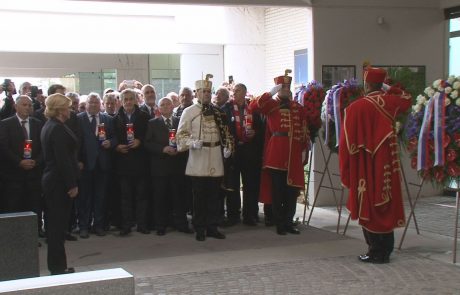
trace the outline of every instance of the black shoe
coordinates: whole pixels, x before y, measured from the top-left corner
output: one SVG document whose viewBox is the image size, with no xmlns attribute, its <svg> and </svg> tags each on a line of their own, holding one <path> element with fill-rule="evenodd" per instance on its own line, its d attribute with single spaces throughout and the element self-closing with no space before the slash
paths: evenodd
<svg viewBox="0 0 460 295">
<path fill-rule="evenodd" d="M 358 256 L 358 259 L 362 262 L 372 263 L 377 264 L 384 264 L 389 263 L 389 256 L 372 256 L 365 254 L 366 255 L 362 255 Z"/>
<path fill-rule="evenodd" d="M 285 229 L 284 227 L 280 227 L 278 226 L 276 230 L 277 234 L 280 235 L 285 235 L 287 234 Z"/>
<path fill-rule="evenodd" d="M 95 232 L 96 235 L 102 237 L 100 236 L 104 236 L 106 235 L 106 231 L 102 228 L 97 228 L 96 227 Z"/>
<path fill-rule="evenodd" d="M 61 271 L 51 271 L 51 275 L 55 275 L 68 274 L 75 273 L 75 269 L 72 267 L 68 267 L 70 268 L 67 268 Z"/>
<path fill-rule="evenodd" d="M 157 235 L 160 236 L 164 236 L 166 234 L 166 230 L 164 229 L 158 229 L 156 232 Z"/>
<path fill-rule="evenodd" d="M 79 239 L 75 236 L 74 236 L 68 232 L 65 234 L 65 240 L 70 241 L 76 241 Z"/>
<path fill-rule="evenodd" d="M 80 238 L 85 239 L 89 238 L 89 235 L 88 230 L 82 229 L 81 229 L 79 233 Z"/>
<path fill-rule="evenodd" d="M 209 231 L 208 229 L 207 234 L 208 235 L 206 236 L 211 237 L 218 239 L 225 239 L 226 237 L 226 236 L 217 230 L 213 230 Z"/>
<path fill-rule="evenodd" d="M 119 233 L 120 236 L 126 236 L 131 233 L 131 229 L 121 229 Z"/>
<path fill-rule="evenodd" d="M 195 232 L 190 228 L 186 226 L 184 227 L 179 227 L 178 226 L 177 231 L 184 233 L 191 234 Z"/>
<path fill-rule="evenodd" d="M 293 227 L 287 227 L 286 230 L 287 233 L 299 235 L 300 233 L 300 232 L 297 228 Z"/>
<path fill-rule="evenodd" d="M 137 232 L 144 234 L 150 234 L 150 230 L 146 228 L 142 227 L 139 227 L 137 230 Z"/>
<path fill-rule="evenodd" d="M 204 232 L 196 232 L 196 240 L 199 241 L 205 241 L 206 237 L 206 236 Z"/>
<path fill-rule="evenodd" d="M 257 226 L 257 222 L 253 219 L 243 219 L 243 224 L 249 226 Z"/>
</svg>

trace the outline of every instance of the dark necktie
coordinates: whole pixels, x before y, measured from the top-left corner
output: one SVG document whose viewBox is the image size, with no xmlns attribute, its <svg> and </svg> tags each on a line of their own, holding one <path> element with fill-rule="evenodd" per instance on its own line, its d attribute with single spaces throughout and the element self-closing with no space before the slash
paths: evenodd
<svg viewBox="0 0 460 295">
<path fill-rule="evenodd" d="M 151 117 L 154 118 L 155 118 L 155 111 L 153 107 L 151 107 Z"/>
<path fill-rule="evenodd" d="M 167 118 L 166 121 L 166 126 L 170 129 L 172 129 L 171 121 L 170 118 Z"/>
<path fill-rule="evenodd" d="M 29 139 L 28 133 L 25 125 L 27 122 L 27 120 L 22 120 L 21 123 L 21 125 L 23 132 L 25 140 Z"/>
<path fill-rule="evenodd" d="M 96 132 L 96 126 L 97 124 L 96 117 L 95 115 L 91 115 L 91 119 L 90 126 L 92 133 L 95 134 Z"/>
</svg>

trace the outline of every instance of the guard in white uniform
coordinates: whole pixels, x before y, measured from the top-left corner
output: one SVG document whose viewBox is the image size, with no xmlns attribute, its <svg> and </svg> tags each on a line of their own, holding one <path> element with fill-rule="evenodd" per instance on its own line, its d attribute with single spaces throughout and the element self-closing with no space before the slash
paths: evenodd
<svg viewBox="0 0 460 295">
<path fill-rule="evenodd" d="M 177 147 L 179 152 L 189 150 L 189 155 L 185 174 L 191 177 L 193 190 L 193 222 L 196 232 L 196 239 L 203 242 L 207 236 L 224 240 L 225 235 L 218 231 L 217 227 L 219 219 L 220 209 L 219 191 L 224 175 L 224 159 L 231 156 L 234 146 L 234 142 L 226 124 L 225 113 L 211 104 L 211 93 L 212 83 L 209 79 L 213 75 L 207 74 L 205 80 L 199 80 L 195 83 L 198 102 L 183 111 L 177 131 Z"/>
</svg>

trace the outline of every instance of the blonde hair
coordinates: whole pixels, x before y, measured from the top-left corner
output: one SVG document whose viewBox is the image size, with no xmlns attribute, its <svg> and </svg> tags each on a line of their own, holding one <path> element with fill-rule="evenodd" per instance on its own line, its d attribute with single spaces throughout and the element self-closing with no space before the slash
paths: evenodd
<svg viewBox="0 0 460 295">
<path fill-rule="evenodd" d="M 55 118 L 59 115 L 59 111 L 65 109 L 69 108 L 72 104 L 72 100 L 64 95 L 58 93 L 50 95 L 46 98 L 45 103 L 46 107 L 45 112 L 45 116 L 48 118 Z"/>
</svg>

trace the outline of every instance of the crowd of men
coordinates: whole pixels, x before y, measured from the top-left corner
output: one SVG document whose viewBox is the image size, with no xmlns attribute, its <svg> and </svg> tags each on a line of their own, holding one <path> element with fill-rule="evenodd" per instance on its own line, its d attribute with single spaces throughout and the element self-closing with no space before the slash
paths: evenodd
<svg viewBox="0 0 460 295">
<path fill-rule="evenodd" d="M 117 90 L 105 89 L 102 99 L 98 93 L 89 93 L 82 104 L 78 93 L 66 91 L 64 85 L 54 84 L 49 87 L 47 94 L 61 93 L 72 100 L 70 117 L 65 123 L 78 138 L 78 161 L 80 172 L 77 196 L 74 201 L 66 240 L 77 240 L 76 233 L 84 240 L 91 235 L 104 236 L 110 230 L 117 229 L 120 236 L 128 236 L 133 229 L 147 235 L 153 230 L 160 236 L 166 235 L 168 227 L 189 234 L 196 232 L 196 240 L 202 241 L 209 237 L 222 239 L 226 236 L 217 229 L 242 223 L 248 226 L 256 226 L 259 222 L 259 200 L 264 148 L 267 135 L 265 125 L 270 123 L 271 112 L 266 105 L 259 105 L 257 99 L 249 101 L 245 84 L 225 83 L 212 95 L 211 74 L 206 79 L 197 81 L 194 88 L 182 87 L 178 94 L 172 92 L 158 100 L 154 86 L 131 80 L 122 82 Z M 42 194 L 41 179 L 44 167 L 39 133 L 47 119 L 44 115 L 46 96 L 29 82 L 22 83 L 17 94 L 14 82 L 6 78 L 0 90 L 6 95 L 0 113 L 0 213 L 28 211 L 36 212 L 38 216 L 38 235 L 46 238 L 47 206 Z M 283 186 L 274 196 L 274 207 L 269 200 L 264 207 L 265 226 L 276 225 L 278 234 L 299 233 L 292 221 L 299 189 L 303 188 L 303 166 L 300 158 L 295 166 L 302 167 L 302 177 L 289 192 L 287 201 L 284 191 L 291 181 L 285 153 L 271 168 L 274 183 Z M 271 96 L 278 93 L 287 103 L 283 108 L 296 107 L 289 90 L 291 79 L 286 74 L 265 98 L 274 101 Z M 288 139 L 289 126 L 282 118 L 271 120 L 284 130 L 275 133 L 276 141 Z M 297 138 L 303 145 L 302 150 L 308 149 L 308 133 L 300 134 Z M 298 129 L 305 131 L 306 118 L 297 116 Z M 278 153 L 273 145 L 270 154 Z"/>
<path fill-rule="evenodd" d="M 205 79 L 196 81 L 194 89 L 186 87 L 157 100 L 154 86 L 130 80 L 121 83 L 118 92 L 107 88 L 102 98 L 96 93 L 89 93 L 85 105 L 79 105 L 79 94 L 67 92 L 63 85 L 51 85 L 48 90 L 51 99 L 55 93 L 65 94 L 72 102 L 72 113 L 66 113 L 64 122 L 77 143 L 79 174 L 78 186 L 67 193 L 73 197 L 78 192 L 68 227 L 67 240 L 76 240 L 71 233 L 77 227 L 80 238 L 89 238 L 90 232 L 103 237 L 111 227 L 118 228 L 120 237 L 129 235 L 133 228 L 144 235 L 154 230 L 158 236 L 166 235 L 168 227 L 187 234 L 195 233 L 196 241 L 205 241 L 207 237 L 226 239 L 225 234 L 218 230 L 220 226 L 232 226 L 241 222 L 250 227 L 259 223 L 259 200 L 264 204 L 265 226 L 275 225 L 277 235 L 300 234 L 293 221 L 299 191 L 304 188 L 304 167 L 309 148 L 308 122 L 312 121 L 303 106 L 292 99 L 290 69 L 274 79 L 275 85 L 270 91 L 251 99 L 246 98 L 248 91 L 243 83 L 220 86 L 213 97 L 211 75 L 207 74 Z M 412 97 L 402 89 L 384 84 L 387 73 L 382 69 L 368 67 L 364 73 L 364 95 L 344 110 L 339 149 L 340 174 L 343 185 L 349 188 L 348 208 L 352 218 L 360 221 L 369 250 L 358 258 L 361 262 L 388 263 L 394 244 L 393 229 L 405 223 L 400 182 L 400 166 L 395 129 L 395 117 L 410 107 Z M 0 89 L 6 97 L 0 112 L 0 212 L 35 211 L 38 215 L 38 234 L 45 237 L 49 202 L 43 202 L 42 183 L 43 160 L 40 131 L 50 112 L 45 110 L 48 100 L 29 83 L 22 83 L 17 96 L 14 83 L 7 78 Z"/>
</svg>

